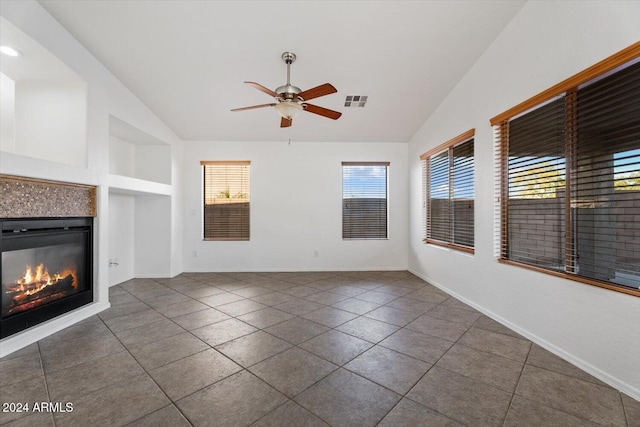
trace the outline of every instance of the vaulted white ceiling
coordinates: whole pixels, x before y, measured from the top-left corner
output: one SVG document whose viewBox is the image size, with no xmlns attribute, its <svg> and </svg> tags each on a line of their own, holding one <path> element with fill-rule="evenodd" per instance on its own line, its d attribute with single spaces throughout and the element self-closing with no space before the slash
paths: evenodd
<svg viewBox="0 0 640 427">
<path fill-rule="evenodd" d="M 523 5 L 523 1 L 210 1 L 176 0 L 126 1 L 114 0 L 40 0 L 43 6 L 179 136 L 186 140 L 254 140 L 406 142 L 439 104 Z M 280 129 L 277 113 L 270 108 L 231 113 L 232 108 L 272 102 L 272 98 L 246 85 L 242 81 L 254 81 L 273 89 L 286 83 L 286 66 L 280 56 L 285 51 L 294 52 L 298 58 L 292 66 L 291 82 L 303 90 L 328 82 L 338 88 L 338 93 L 315 99 L 314 104 L 343 112 L 342 117 L 336 121 L 303 112 L 290 128 Z M 347 108 L 343 106 L 346 95 L 369 95 L 365 108 Z"/>
</svg>

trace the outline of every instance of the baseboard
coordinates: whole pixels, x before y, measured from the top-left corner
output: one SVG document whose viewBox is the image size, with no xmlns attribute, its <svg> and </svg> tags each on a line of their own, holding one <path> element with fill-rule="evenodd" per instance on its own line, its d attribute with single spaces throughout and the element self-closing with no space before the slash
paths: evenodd
<svg viewBox="0 0 640 427">
<path fill-rule="evenodd" d="M 456 298 L 485 315 L 509 328 L 564 360 L 581 369 L 596 378 L 637 400 L 640 400 L 640 390 L 603 371 L 580 358 L 570 353 L 540 337 L 524 329 L 504 318 L 471 301 L 441 284 L 409 268 L 408 271 L 450 295 Z"/>
<path fill-rule="evenodd" d="M 135 274 L 133 278 L 132 276 L 132 279 L 139 278 L 139 279 L 144 278 L 169 278 L 174 277 L 176 276 L 171 276 L 168 274 Z"/>
<path fill-rule="evenodd" d="M 346 268 L 302 268 L 304 269 L 296 268 L 276 268 L 254 269 L 247 270 L 239 269 L 185 269 L 182 273 L 267 273 L 290 272 L 298 272 L 302 273 L 307 272 L 338 272 L 361 271 L 407 271 L 407 268 L 385 267 L 350 267 Z"/>
</svg>

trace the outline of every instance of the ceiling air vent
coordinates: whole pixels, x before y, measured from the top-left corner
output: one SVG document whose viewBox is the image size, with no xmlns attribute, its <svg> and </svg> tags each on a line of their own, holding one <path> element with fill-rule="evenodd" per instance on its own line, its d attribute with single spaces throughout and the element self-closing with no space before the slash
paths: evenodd
<svg viewBox="0 0 640 427">
<path fill-rule="evenodd" d="M 347 95 L 345 101 L 344 106 L 347 107 L 355 108 L 360 107 L 364 107 L 367 101 L 368 97 L 369 96 L 363 95 Z"/>
</svg>

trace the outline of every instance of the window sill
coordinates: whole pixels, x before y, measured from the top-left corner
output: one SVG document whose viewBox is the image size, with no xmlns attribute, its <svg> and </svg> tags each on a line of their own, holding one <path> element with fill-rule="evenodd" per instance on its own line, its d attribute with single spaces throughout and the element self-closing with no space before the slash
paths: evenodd
<svg viewBox="0 0 640 427">
<path fill-rule="evenodd" d="M 502 258 L 499 258 L 498 261 L 503 264 L 511 265 L 547 274 L 566 279 L 607 289 L 631 295 L 640 297 L 640 289 L 627 288 L 622 285 L 618 286 L 612 284 L 608 282 L 599 280 L 552 270 L 550 270 Z"/>
<path fill-rule="evenodd" d="M 203 238 L 202 241 L 248 241 L 251 239 L 247 238 Z"/>
<path fill-rule="evenodd" d="M 475 254 L 475 249 L 473 248 L 463 246 L 455 244 L 449 243 L 426 238 L 428 239 L 423 239 L 423 242 L 427 244 L 432 244 L 438 246 L 456 250 L 459 251 L 471 254 Z"/>
</svg>

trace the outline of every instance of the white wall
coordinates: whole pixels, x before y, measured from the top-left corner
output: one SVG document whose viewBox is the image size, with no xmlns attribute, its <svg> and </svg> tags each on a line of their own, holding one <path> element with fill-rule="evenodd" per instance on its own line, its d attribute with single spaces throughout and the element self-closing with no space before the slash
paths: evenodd
<svg viewBox="0 0 640 427">
<path fill-rule="evenodd" d="M 184 150 L 184 202 L 185 212 L 184 271 L 255 271 L 407 269 L 407 145 L 399 143 L 303 143 L 293 142 L 289 145 L 285 142 L 186 142 Z M 251 240 L 247 242 L 224 242 L 202 241 L 202 193 L 201 160 L 251 160 Z M 342 241 L 342 166 L 341 161 L 389 161 L 389 240 Z M 314 250 L 318 250 L 318 257 L 314 257 Z"/>
<path fill-rule="evenodd" d="M 168 145 L 136 145 L 134 163 L 135 177 L 146 180 L 167 184 L 171 184 L 171 147 Z"/>
<path fill-rule="evenodd" d="M 134 238 L 135 253 L 134 258 L 134 277 L 171 277 L 171 263 L 166 260 L 170 260 L 171 246 L 171 198 L 167 196 L 135 196 L 134 225 L 135 229 Z"/>
<path fill-rule="evenodd" d="M 640 327 L 640 298 L 566 280 L 516 267 L 499 264 L 493 256 L 493 214 L 494 192 L 493 134 L 489 122 L 490 118 L 626 47 L 640 39 L 640 2 L 542 2 L 528 2 L 411 140 L 409 145 L 410 217 L 409 267 L 413 272 L 469 302 L 482 311 L 510 326 L 557 354 L 568 359 L 597 377 L 640 399 Z M 476 166 L 476 255 L 470 255 L 422 243 L 422 199 L 420 154 L 475 126 L 476 130 L 475 146 Z"/>
<path fill-rule="evenodd" d="M 170 254 L 170 274 L 172 277 L 184 271 L 183 260 L 184 227 L 189 218 L 185 214 L 184 195 L 185 189 L 183 185 L 183 148 L 182 144 L 171 144 L 171 181 L 174 191 L 170 201 L 171 205 L 170 233 L 171 237 Z"/>
<path fill-rule="evenodd" d="M 135 235 L 134 222 L 134 218 L 135 196 L 129 195 L 109 193 L 109 207 L 108 244 L 109 248 L 108 259 L 113 260 L 117 265 L 109 265 L 108 270 L 108 282 L 110 286 L 121 283 L 134 277 L 134 243 L 133 236 Z"/>
<path fill-rule="evenodd" d="M 2 73 L 0 73 L 0 151 L 4 151 L 15 152 L 15 82 L 11 79 Z"/>
<path fill-rule="evenodd" d="M 144 180 L 166 184 L 171 184 L 172 178 L 172 153 L 171 146 L 167 144 L 136 144 L 111 135 L 110 138 L 109 161 L 109 170 L 111 174 L 126 176 Z"/>
<path fill-rule="evenodd" d="M 60 163 L 85 167 L 87 163 L 86 125 L 87 107 L 87 84 L 82 82 L 36 81 L 27 80 L 15 82 L 15 153 L 22 155 Z"/>
<path fill-rule="evenodd" d="M 117 175 L 121 175 L 130 177 L 134 177 L 134 157 L 135 153 L 134 149 L 134 145 L 115 136 L 109 136 L 109 173 Z"/>
</svg>

